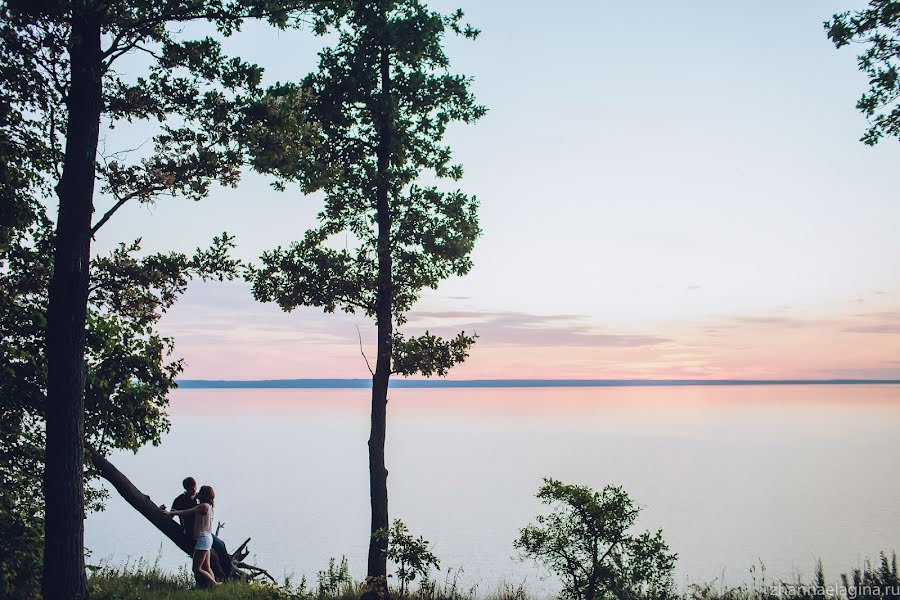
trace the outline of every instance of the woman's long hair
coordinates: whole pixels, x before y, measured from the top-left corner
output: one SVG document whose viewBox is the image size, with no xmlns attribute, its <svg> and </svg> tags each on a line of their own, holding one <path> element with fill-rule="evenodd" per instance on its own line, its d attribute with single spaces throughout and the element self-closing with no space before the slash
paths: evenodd
<svg viewBox="0 0 900 600">
<path fill-rule="evenodd" d="M 215 492 L 213 488 L 208 485 L 204 485 L 199 489 L 197 497 L 200 503 L 207 503 L 214 507 L 215 496 Z"/>
</svg>

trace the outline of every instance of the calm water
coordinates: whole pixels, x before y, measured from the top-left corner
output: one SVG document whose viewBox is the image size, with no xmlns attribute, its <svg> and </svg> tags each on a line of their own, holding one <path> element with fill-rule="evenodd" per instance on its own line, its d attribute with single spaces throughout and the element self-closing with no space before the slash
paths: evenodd
<svg viewBox="0 0 900 600">
<path fill-rule="evenodd" d="M 462 581 L 489 592 L 503 582 L 521 583 L 537 593 L 553 593 L 556 583 L 530 564 L 516 561 L 511 541 L 541 508 L 533 497 L 544 475 L 599 488 L 608 483 L 621 484 L 644 508 L 639 523 L 642 528 L 660 528 L 678 556 L 677 581 L 748 581 L 750 566 L 762 559 L 770 578 L 790 578 L 795 571 L 809 577 L 816 557 L 822 557 L 829 581 L 881 550 L 900 549 L 900 385 L 873 386 L 794 386 L 530 389 L 408 389 L 392 391 L 389 407 L 388 458 L 391 513 L 431 541 L 444 569 L 463 567 Z M 182 390 L 174 394 L 171 405 L 172 428 L 160 447 L 112 457 L 113 462 L 158 503 L 169 503 L 180 492 L 180 480 L 188 474 L 217 488 L 217 519 L 227 524 L 220 534 L 232 548 L 251 535 L 252 559 L 275 574 L 309 575 L 312 580 L 331 556 L 348 555 L 353 575 L 364 576 L 369 513 L 367 464 L 368 390 Z M 161 556 L 162 565 L 173 569 L 189 562 L 113 491 L 106 512 L 88 517 L 86 540 L 93 560 Z"/>
</svg>

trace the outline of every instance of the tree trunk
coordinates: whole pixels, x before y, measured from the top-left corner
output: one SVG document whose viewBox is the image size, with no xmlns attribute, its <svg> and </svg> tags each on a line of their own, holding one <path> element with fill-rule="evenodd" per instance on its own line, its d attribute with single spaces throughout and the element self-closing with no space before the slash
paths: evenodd
<svg viewBox="0 0 900 600">
<path fill-rule="evenodd" d="M 180 524 L 174 519 L 163 514 L 158 505 L 147 495 L 142 492 L 123 474 L 103 456 L 98 451 L 91 449 L 91 455 L 92 463 L 102 477 L 110 483 L 123 498 L 161 532 L 188 555 L 193 555 L 194 539 L 184 533 Z"/>
<path fill-rule="evenodd" d="M 87 597 L 83 539 L 84 527 L 83 473 L 84 449 L 84 353 L 90 254 L 90 237 L 96 156 L 102 101 L 100 11 L 90 5 L 73 9 L 69 50 L 71 77 L 68 98 L 67 136 L 62 176 L 57 188 L 59 203 L 53 271 L 49 291 L 48 319 L 46 332 L 47 356 L 46 449 L 44 481 L 45 509 L 43 595 L 44 600 L 80 600 Z"/>
<path fill-rule="evenodd" d="M 387 478 L 388 473 L 385 462 L 386 414 L 388 388 L 391 371 L 392 321 L 392 301 L 393 293 L 391 243 L 391 220 L 389 200 L 390 186 L 389 170 L 393 131 L 389 53 L 388 44 L 383 41 L 380 61 L 381 95 L 376 117 L 376 124 L 378 128 L 376 205 L 378 228 L 377 253 L 378 266 L 376 310 L 377 340 L 377 360 L 372 389 L 371 430 L 369 441 L 370 497 L 371 507 L 371 533 L 368 557 L 367 575 L 371 578 L 380 578 L 383 585 L 382 593 L 386 594 L 387 557 L 388 541 L 386 534 L 389 526 L 388 507 Z M 382 531 L 385 535 L 374 535 Z"/>
</svg>

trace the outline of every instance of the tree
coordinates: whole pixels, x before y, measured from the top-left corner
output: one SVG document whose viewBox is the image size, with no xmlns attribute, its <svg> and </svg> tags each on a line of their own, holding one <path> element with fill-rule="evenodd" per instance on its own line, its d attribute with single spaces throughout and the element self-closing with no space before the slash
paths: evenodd
<svg viewBox="0 0 900 600">
<path fill-rule="evenodd" d="M 838 49 L 851 43 L 864 44 L 866 49 L 857 59 L 859 69 L 868 76 L 869 90 L 861 96 L 855 107 L 866 116 L 869 126 L 860 141 L 873 146 L 886 136 L 900 138 L 900 58 L 900 0 L 871 0 L 867 9 L 854 12 L 846 12 L 833 15 L 832 19 L 823 23 L 828 37 Z"/>
<path fill-rule="evenodd" d="M 173 341 L 156 333 L 154 324 L 184 290 L 190 278 L 231 278 L 238 274 L 238 263 L 227 256 L 234 242 L 224 235 L 209 248 L 188 256 L 178 253 L 156 254 L 139 257 L 140 244 L 123 245 L 109 255 L 93 260 L 86 330 L 85 377 L 85 434 L 88 445 L 104 453 L 116 448 L 135 451 L 146 443 L 158 444 L 163 433 L 168 429 L 167 396 L 184 364 L 172 359 Z M 44 347 L 49 281 L 52 270 L 53 228 L 42 207 L 34 203 L 31 212 L 20 212 L 21 222 L 31 222 L 29 227 L 3 231 L 8 243 L 0 249 L 0 456 L 0 553 L 4 558 L 0 573 L 0 597 L 37 598 L 42 555 L 43 495 L 41 491 L 45 441 L 44 417 L 47 364 Z M 85 472 L 85 499 L 88 510 L 101 507 L 104 493 L 93 481 L 97 474 L 92 470 Z"/>
<path fill-rule="evenodd" d="M 426 170 L 437 178 L 460 179 L 463 168 L 451 163 L 451 150 L 442 142 L 449 122 L 473 122 L 485 113 L 469 92 L 470 78 L 450 73 L 442 42 L 447 30 L 474 38 L 478 31 L 463 25 L 461 11 L 447 17 L 430 10 L 419 0 L 353 1 L 339 20 L 337 44 L 320 52 L 319 70 L 296 85 L 283 85 L 269 91 L 272 97 L 287 103 L 298 94 L 307 93 L 315 98 L 304 121 L 320 123 L 319 140 L 307 161 L 285 161 L 270 168 L 284 180 L 300 180 L 304 191 L 324 190 L 325 207 L 318 216 L 319 224 L 287 249 L 278 248 L 263 255 L 261 267 L 251 274 L 256 299 L 277 304 L 289 311 L 299 306 L 316 306 L 330 313 L 338 309 L 374 318 L 377 330 L 377 349 L 372 381 L 371 429 L 369 443 L 371 526 L 367 573 L 373 586 L 386 595 L 386 538 L 375 534 L 388 528 L 387 472 L 384 455 L 388 385 L 392 374 L 445 375 L 449 368 L 465 359 L 475 337 L 464 332 L 449 340 L 427 333 L 419 337 L 406 337 L 398 331 L 423 288 L 434 288 L 449 275 L 463 275 L 471 269 L 470 253 L 479 234 L 476 199 L 457 191 L 445 191 L 417 182 Z"/>
<path fill-rule="evenodd" d="M 198 19 L 212 22 L 223 36 L 233 32 L 246 17 L 264 17 L 284 27 L 307 2 L 278 2 L 274 0 L 196 0 L 107 2 L 103 0 L 10 0 L 0 5 L 0 56 L 11 61 L 0 84 L 9 115 L 1 120 L 3 146 L 15 146 L 13 153 L 29 160 L 31 180 L 4 179 L 19 190 L 13 209 L 18 210 L 20 198 L 53 180 L 58 202 L 43 345 L 46 353 L 44 508 L 44 598 L 80 599 L 87 596 L 83 546 L 86 325 L 89 319 L 91 237 L 127 202 L 151 202 L 163 195 L 181 195 L 196 200 L 206 195 L 212 182 L 234 186 L 245 158 L 242 141 L 252 146 L 256 135 L 265 136 L 263 124 L 270 108 L 257 102 L 262 69 L 224 55 L 217 39 L 178 41 L 170 26 Z M 160 127 L 151 152 L 136 158 L 125 153 L 97 157 L 99 134 L 103 116 L 111 123 L 135 120 L 156 121 Z M 128 79 L 113 68 L 118 60 L 134 51 L 151 58 L 146 76 Z M 95 182 L 99 177 L 102 191 L 114 200 L 110 210 L 93 222 Z M 44 136 L 34 152 L 22 145 L 28 137 L 13 132 L 17 122 Z M 15 75 L 15 66 L 23 66 L 24 76 Z"/>
<path fill-rule="evenodd" d="M 624 490 L 615 486 L 608 486 L 597 492 L 585 486 L 565 484 L 546 477 L 537 494 L 542 503 L 553 506 L 552 512 L 536 517 L 536 523 L 524 527 L 514 545 L 524 557 L 541 563 L 559 576 L 563 584 L 562 597 L 574 600 L 662 598 L 674 597 L 672 574 L 677 555 L 670 553 L 661 531 L 633 534 L 629 532 L 640 511 Z"/>
</svg>

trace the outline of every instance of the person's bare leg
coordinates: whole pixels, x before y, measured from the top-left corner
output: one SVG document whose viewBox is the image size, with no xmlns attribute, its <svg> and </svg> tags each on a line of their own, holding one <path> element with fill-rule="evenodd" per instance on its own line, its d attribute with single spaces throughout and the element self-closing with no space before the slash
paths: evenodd
<svg viewBox="0 0 900 600">
<path fill-rule="evenodd" d="M 216 585 L 216 581 L 214 576 L 204 564 L 209 562 L 209 551 L 195 550 L 193 556 L 193 571 L 200 580 L 212 585 Z"/>
<path fill-rule="evenodd" d="M 211 550 L 205 552 L 205 555 L 203 563 L 203 567 L 211 579 L 214 586 L 220 584 L 216 579 L 214 573 L 211 568 L 211 560 L 210 556 Z"/>
</svg>

